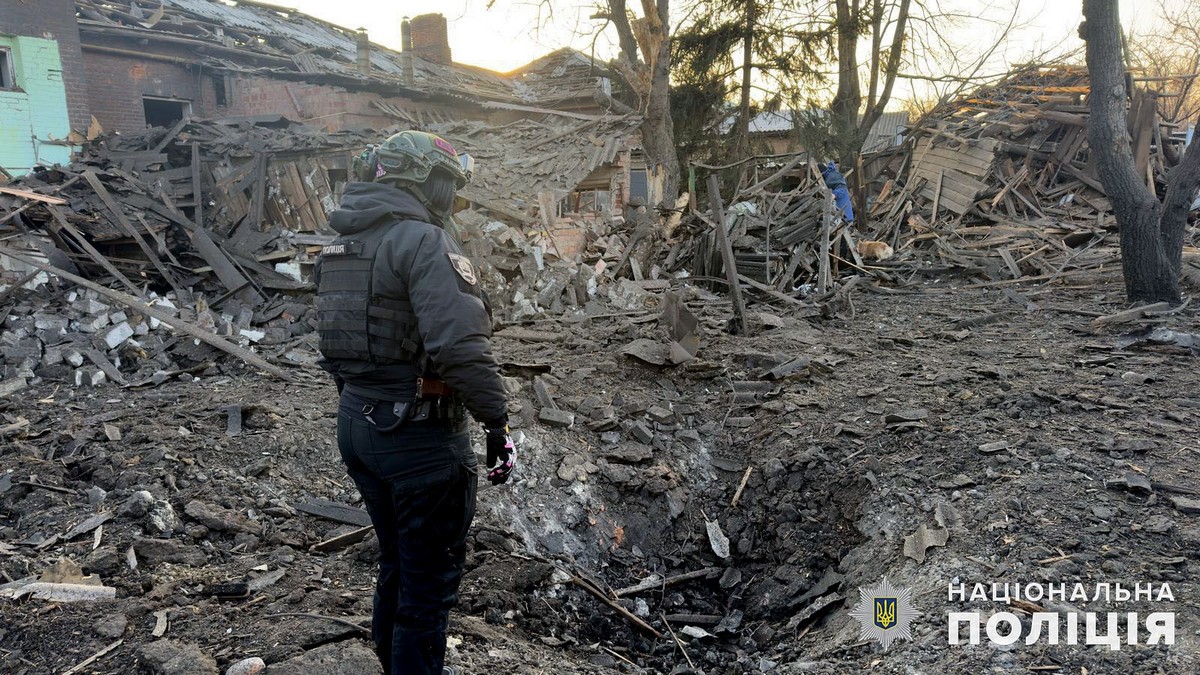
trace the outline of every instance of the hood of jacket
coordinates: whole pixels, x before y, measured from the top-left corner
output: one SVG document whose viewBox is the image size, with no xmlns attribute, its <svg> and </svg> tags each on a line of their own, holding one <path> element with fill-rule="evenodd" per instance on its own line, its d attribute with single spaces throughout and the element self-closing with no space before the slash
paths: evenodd
<svg viewBox="0 0 1200 675">
<path fill-rule="evenodd" d="M 347 184 L 344 190 L 339 209 L 330 215 L 329 224 L 332 229 L 342 235 L 353 234 L 364 231 L 382 223 L 411 220 L 435 223 L 435 219 L 416 197 L 407 191 L 388 184 L 376 183 L 352 182 Z"/>
</svg>

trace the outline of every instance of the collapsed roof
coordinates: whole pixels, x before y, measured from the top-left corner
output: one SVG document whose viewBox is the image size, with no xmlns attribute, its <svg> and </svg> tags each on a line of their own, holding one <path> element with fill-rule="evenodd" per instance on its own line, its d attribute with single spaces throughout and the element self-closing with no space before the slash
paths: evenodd
<svg viewBox="0 0 1200 675">
<path fill-rule="evenodd" d="M 81 38 L 88 45 L 122 39 L 144 41 L 149 45 L 190 51 L 197 61 L 219 69 L 309 80 L 333 82 L 345 86 L 388 87 L 390 92 L 416 98 L 453 98 L 473 103 L 557 107 L 570 100 L 607 95 L 607 69 L 572 48 L 559 50 L 507 75 L 461 64 L 444 65 L 371 43 L 369 73 L 358 71 L 357 32 L 290 9 L 248 0 L 229 2 L 218 0 L 161 0 L 161 5 L 133 0 L 77 0 Z M 411 58 L 412 78 L 405 76 L 406 65 Z"/>
</svg>

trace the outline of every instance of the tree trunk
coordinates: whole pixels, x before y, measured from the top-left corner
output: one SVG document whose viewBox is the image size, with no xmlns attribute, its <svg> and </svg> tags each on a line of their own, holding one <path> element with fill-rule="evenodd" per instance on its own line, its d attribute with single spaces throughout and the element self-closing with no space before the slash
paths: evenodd
<svg viewBox="0 0 1200 675">
<path fill-rule="evenodd" d="M 609 0 L 609 17 L 617 30 L 622 56 L 632 79 L 629 83 L 645 103 L 644 119 L 641 127 L 642 143 L 647 162 L 648 203 L 673 209 L 679 189 L 679 166 L 671 113 L 669 84 L 670 62 L 669 0 L 656 0 L 656 8 L 652 4 L 655 0 L 643 0 L 642 6 L 648 20 L 655 18 L 650 11 L 657 15 L 657 23 L 651 20 L 647 22 L 652 31 L 662 31 L 656 54 L 645 53 L 646 63 L 639 56 L 638 43 L 630 24 L 625 0 Z M 643 76 L 649 70 L 648 78 Z"/>
<path fill-rule="evenodd" d="M 669 0 L 657 0 L 658 12 L 662 27 L 663 37 L 651 75 L 651 90 L 643 127 L 643 144 L 648 160 L 648 182 L 661 187 L 657 195 L 652 194 L 650 202 L 664 209 L 673 208 L 679 192 L 679 165 L 670 102 L 670 60 Z"/>
<path fill-rule="evenodd" d="M 1172 237 L 1163 229 L 1162 206 L 1150 191 L 1137 171 L 1132 153 L 1127 123 L 1127 90 L 1117 0 L 1084 0 L 1084 22 L 1080 32 L 1086 43 L 1086 59 L 1091 79 L 1089 139 L 1090 154 L 1095 160 L 1100 180 L 1112 204 L 1120 232 L 1123 274 L 1129 303 L 1180 302 L 1179 275 L 1165 244 Z M 1172 181 L 1173 186 L 1179 183 L 1177 174 Z M 1180 251 L 1182 244 L 1182 230 L 1179 236 Z"/>
<path fill-rule="evenodd" d="M 1184 240 L 1184 232 L 1190 209 L 1200 187 L 1200 141 L 1193 140 L 1180 162 L 1171 172 L 1164 202 L 1162 218 L 1162 244 L 1171 265 L 1171 274 L 1177 279 L 1182 271 L 1182 252 Z"/>
<path fill-rule="evenodd" d="M 838 58 L 839 69 L 837 90 L 831 106 L 831 112 L 834 130 L 840 145 L 845 148 L 846 144 L 857 131 L 857 116 L 861 101 L 857 55 L 860 0 L 836 0 L 836 22 Z M 839 159 L 844 163 L 852 153 L 841 152 Z"/>
<path fill-rule="evenodd" d="M 742 160 L 750 154 L 749 132 L 750 118 L 751 84 L 753 49 L 753 42 L 756 20 L 756 0 L 745 0 L 746 10 L 746 21 L 743 39 L 743 53 L 742 80 L 733 160 Z M 738 183 L 740 188 L 745 176 L 747 166 L 743 164 L 740 169 Z"/>
</svg>

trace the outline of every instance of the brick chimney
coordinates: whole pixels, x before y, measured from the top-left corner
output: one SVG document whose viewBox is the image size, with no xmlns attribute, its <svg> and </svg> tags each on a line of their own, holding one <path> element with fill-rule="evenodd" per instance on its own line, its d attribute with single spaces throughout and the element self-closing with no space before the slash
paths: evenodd
<svg viewBox="0 0 1200 675">
<path fill-rule="evenodd" d="M 359 28 L 356 37 L 356 66 L 359 73 L 365 75 L 369 75 L 371 71 L 371 45 L 368 33 L 365 28 Z"/>
<path fill-rule="evenodd" d="M 415 77 L 413 59 L 413 52 L 411 23 L 409 17 L 404 16 L 401 25 L 401 46 L 402 50 L 400 56 L 405 86 L 413 86 Z"/>
<path fill-rule="evenodd" d="M 447 22 L 444 16 L 440 13 L 420 15 L 412 18 L 410 22 L 411 30 L 412 50 L 415 55 L 428 61 L 448 65 L 452 63 L 451 52 L 448 41 L 448 31 Z"/>
</svg>

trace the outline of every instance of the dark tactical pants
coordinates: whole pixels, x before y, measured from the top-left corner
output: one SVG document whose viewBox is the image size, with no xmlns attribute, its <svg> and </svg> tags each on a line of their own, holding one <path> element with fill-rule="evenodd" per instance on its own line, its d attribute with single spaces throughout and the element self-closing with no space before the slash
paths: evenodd
<svg viewBox="0 0 1200 675">
<path fill-rule="evenodd" d="M 378 431 L 396 421 L 390 404 L 378 406 L 371 414 L 377 425 L 368 422 L 362 411 L 366 402 L 348 393 L 341 394 L 337 430 L 339 448 L 349 474 L 362 495 L 381 547 L 379 575 L 374 600 L 373 639 L 386 675 L 441 675 L 444 662 L 448 613 L 455 604 L 465 562 L 465 540 L 475 512 L 477 484 L 476 463 L 465 421 L 454 423 L 436 420 L 409 422 L 392 434 Z"/>
</svg>

